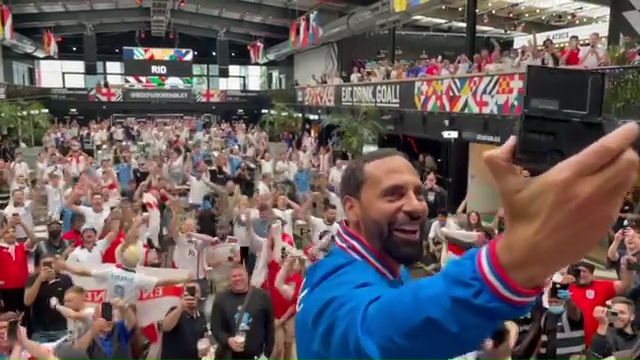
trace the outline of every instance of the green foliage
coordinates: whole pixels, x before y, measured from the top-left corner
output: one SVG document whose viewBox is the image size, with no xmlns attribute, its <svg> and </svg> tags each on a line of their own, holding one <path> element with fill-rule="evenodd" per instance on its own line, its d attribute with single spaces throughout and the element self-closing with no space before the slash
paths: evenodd
<svg viewBox="0 0 640 360">
<path fill-rule="evenodd" d="M 332 125 L 337 128 L 333 131 L 338 134 L 340 140 L 338 145 L 339 149 L 346 152 L 352 156 L 357 156 L 361 154 L 364 145 L 378 142 L 378 138 L 384 133 L 384 128 L 381 124 L 381 120 L 379 110 L 374 107 L 361 107 L 352 112 L 346 113 L 332 114 L 322 122 L 322 126 Z"/>
<path fill-rule="evenodd" d="M 603 105 L 604 113 L 611 114 L 618 117 L 636 117 L 640 107 L 640 67 L 636 66 L 625 66 L 628 62 L 627 56 L 624 53 L 623 48 L 614 46 L 609 49 L 609 54 L 612 65 L 624 66 L 624 67 L 606 70 L 606 76 L 605 93 Z"/>
<path fill-rule="evenodd" d="M 301 129 L 302 121 L 302 116 L 298 114 L 284 104 L 280 103 L 275 103 L 269 113 L 263 115 L 261 119 L 261 126 L 269 135 L 273 139 L 279 139 L 284 132 L 290 132 L 294 133 L 299 131 Z"/>
<path fill-rule="evenodd" d="M 0 105 L 0 112 L 2 119 L 2 126 L 6 129 L 21 141 L 33 146 L 40 140 L 46 131 L 51 125 L 51 117 L 49 113 L 44 111 L 45 107 L 39 103 L 30 103 L 2 102 Z"/>
</svg>

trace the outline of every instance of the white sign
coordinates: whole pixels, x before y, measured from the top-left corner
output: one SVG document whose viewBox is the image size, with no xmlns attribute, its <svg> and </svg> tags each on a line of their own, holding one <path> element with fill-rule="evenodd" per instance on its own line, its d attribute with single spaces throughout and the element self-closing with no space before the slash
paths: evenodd
<svg viewBox="0 0 640 360">
<path fill-rule="evenodd" d="M 369 105 L 383 107 L 400 107 L 400 85 L 359 85 L 355 86 L 341 86 L 341 105 L 348 105 L 352 106 L 361 105 Z"/>
<path fill-rule="evenodd" d="M 167 68 L 166 66 L 158 65 L 152 65 L 151 68 L 151 73 L 154 74 L 160 74 L 162 75 L 167 74 Z"/>
<path fill-rule="evenodd" d="M 559 43 L 568 42 L 571 36 L 577 36 L 581 40 L 587 40 L 592 33 L 598 33 L 601 38 L 608 36 L 608 23 L 598 23 L 589 25 L 579 26 L 541 33 L 536 34 L 536 45 L 542 45 L 545 39 L 550 39 L 555 43 Z M 515 37 L 514 40 L 514 48 L 519 48 L 533 42 L 533 36 L 530 35 Z"/>
</svg>

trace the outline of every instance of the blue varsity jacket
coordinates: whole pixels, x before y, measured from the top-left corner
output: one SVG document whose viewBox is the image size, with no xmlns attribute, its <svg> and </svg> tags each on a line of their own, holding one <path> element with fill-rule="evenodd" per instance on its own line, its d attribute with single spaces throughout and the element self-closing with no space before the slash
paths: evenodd
<svg viewBox="0 0 640 360">
<path fill-rule="evenodd" d="M 475 350 L 506 320 L 513 319 L 528 313 L 540 291 L 520 288 L 507 277 L 495 254 L 495 241 L 480 249 L 470 250 L 459 259 L 451 260 L 438 275 L 413 281 L 404 267 L 398 271 L 364 241 L 342 224 L 338 232 L 334 246 L 325 258 L 308 269 L 298 300 L 295 328 L 298 359 L 449 359 Z"/>
</svg>

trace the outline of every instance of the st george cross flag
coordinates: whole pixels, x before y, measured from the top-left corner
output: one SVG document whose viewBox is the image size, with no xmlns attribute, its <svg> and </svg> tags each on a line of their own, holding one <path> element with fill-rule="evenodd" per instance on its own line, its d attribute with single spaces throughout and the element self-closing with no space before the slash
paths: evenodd
<svg viewBox="0 0 640 360">
<path fill-rule="evenodd" d="M 481 236 L 485 235 L 481 233 L 461 230 L 451 230 L 443 227 L 440 231 L 446 241 L 447 249 L 449 258 L 456 258 L 461 256 L 468 250 L 477 246 Z"/>
<path fill-rule="evenodd" d="M 248 45 L 247 45 L 250 55 L 252 64 L 259 64 L 263 56 L 263 51 L 264 45 L 262 41 L 257 41 L 253 43 Z"/>
<path fill-rule="evenodd" d="M 4 4 L 2 13 L 3 19 L 3 24 L 4 38 L 7 40 L 14 40 L 15 37 L 14 28 L 11 10 L 10 10 L 9 6 L 5 5 Z"/>
<path fill-rule="evenodd" d="M 293 20 L 290 27 L 289 40 L 291 44 L 292 47 L 295 48 L 298 46 L 298 19 L 294 19 L 296 20 Z"/>
<path fill-rule="evenodd" d="M 298 46 L 301 48 L 306 48 L 309 44 L 309 33 L 308 28 L 309 30 L 308 18 L 306 14 L 305 16 L 303 16 L 299 19 L 300 23 L 299 40 Z"/>
<path fill-rule="evenodd" d="M 163 320 L 170 308 L 179 305 L 183 290 L 183 286 L 165 286 L 155 288 L 149 293 L 141 291 L 137 301 L 137 308 L 138 321 L 143 333 L 152 344 L 159 340 L 159 333 L 157 327 L 157 323 Z M 100 285 L 92 278 L 71 275 L 74 284 L 83 287 L 86 291 L 86 301 L 91 306 L 97 306 L 106 301 L 106 292 L 104 286 Z M 186 270 L 155 268 L 138 267 L 136 271 L 159 279 L 184 277 L 188 274 Z M 56 342 L 41 344 L 46 348 L 51 349 L 52 355 L 57 345 L 65 341 L 66 337 Z M 27 352 L 22 353 L 22 359 L 33 359 Z M 115 266 L 111 264 L 104 264 L 96 269 L 101 269 Z"/>
</svg>

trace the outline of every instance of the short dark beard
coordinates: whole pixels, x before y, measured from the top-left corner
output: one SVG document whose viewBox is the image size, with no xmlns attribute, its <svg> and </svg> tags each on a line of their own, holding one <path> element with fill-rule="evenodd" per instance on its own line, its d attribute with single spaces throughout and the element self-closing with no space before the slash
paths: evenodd
<svg viewBox="0 0 640 360">
<path fill-rule="evenodd" d="M 378 224 L 374 221 L 363 219 L 362 224 L 365 234 L 365 240 L 369 242 L 373 247 L 396 262 L 401 265 L 411 265 L 419 261 L 423 255 L 423 250 L 422 241 L 412 242 L 398 241 L 393 238 L 393 223 L 389 223 L 385 229 L 384 225 Z M 422 239 L 422 230 L 420 230 L 420 239 Z"/>
</svg>

